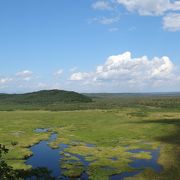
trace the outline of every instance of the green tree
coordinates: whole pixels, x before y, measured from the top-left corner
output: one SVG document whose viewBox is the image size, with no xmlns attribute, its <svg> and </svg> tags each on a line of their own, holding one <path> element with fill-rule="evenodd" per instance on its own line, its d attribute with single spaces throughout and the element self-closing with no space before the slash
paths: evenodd
<svg viewBox="0 0 180 180">
<path fill-rule="evenodd" d="M 0 179 L 3 180 L 11 180 L 18 179 L 17 177 L 17 173 L 15 172 L 11 166 L 8 166 L 4 159 L 4 155 L 8 153 L 9 150 L 3 145 L 0 144 Z"/>
</svg>

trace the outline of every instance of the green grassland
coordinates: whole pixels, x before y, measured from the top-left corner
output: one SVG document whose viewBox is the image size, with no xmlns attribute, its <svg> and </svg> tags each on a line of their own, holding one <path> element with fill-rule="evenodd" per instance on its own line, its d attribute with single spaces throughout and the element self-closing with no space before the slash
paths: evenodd
<svg viewBox="0 0 180 180">
<path fill-rule="evenodd" d="M 16 111 L 0 111 L 0 143 L 5 145 L 10 150 L 6 157 L 7 163 L 17 169 L 27 169 L 31 167 L 24 165 L 25 159 L 33 153 L 28 148 L 41 140 L 49 138 L 51 132 L 41 133 L 33 132 L 37 128 L 49 128 L 54 132 L 58 132 L 58 139 L 50 144 L 54 149 L 60 143 L 66 143 L 70 145 L 68 149 L 63 153 L 75 153 L 85 156 L 87 160 L 91 161 L 95 160 L 88 169 L 91 179 L 108 179 L 109 175 L 120 173 L 124 171 L 132 171 L 128 164 L 134 156 L 138 158 L 150 158 L 150 154 L 146 153 L 130 154 L 126 150 L 131 149 L 155 149 L 160 147 L 160 156 L 158 161 L 165 169 L 159 174 L 150 169 L 147 169 L 139 175 L 128 179 L 151 179 L 174 180 L 180 177 L 180 125 L 180 103 L 179 98 L 173 96 L 169 97 L 123 97 L 106 97 L 93 97 L 94 102 L 85 104 L 79 103 L 79 109 L 84 106 L 87 110 L 65 111 L 45 111 L 41 110 L 27 111 L 12 109 Z M 79 164 L 74 164 L 62 163 L 62 166 L 70 170 L 65 173 L 71 176 L 76 175 L 82 171 L 83 167 Z M 95 147 L 91 148 L 84 145 L 87 143 L 95 144 Z M 112 168 L 108 170 L 103 170 L 104 165 Z M 117 161 L 110 160 L 111 157 L 117 157 Z M 64 156 L 67 160 L 73 157 Z M 74 107 L 75 105 L 70 104 L 68 105 Z"/>
</svg>

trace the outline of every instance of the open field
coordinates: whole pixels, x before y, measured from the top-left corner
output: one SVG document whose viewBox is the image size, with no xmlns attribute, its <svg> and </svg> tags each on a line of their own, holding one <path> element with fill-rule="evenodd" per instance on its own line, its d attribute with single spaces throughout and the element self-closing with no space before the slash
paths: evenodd
<svg viewBox="0 0 180 180">
<path fill-rule="evenodd" d="M 106 99 L 104 98 L 95 103 L 101 105 L 105 102 L 109 102 L 109 105 L 114 104 L 114 108 L 108 108 L 108 104 L 104 103 L 104 108 L 91 110 L 65 111 L 58 112 L 50 111 L 2 111 L 0 113 L 0 142 L 5 145 L 10 150 L 6 158 L 7 163 L 17 169 L 26 169 L 31 168 L 24 164 L 26 158 L 30 156 L 32 152 L 27 148 L 42 140 L 48 139 L 52 131 L 57 132 L 58 136 L 56 140 L 50 144 L 55 149 L 59 143 L 64 143 L 70 145 L 63 154 L 73 153 L 85 156 L 87 160 L 94 161 L 89 167 L 87 171 L 91 179 L 108 179 L 109 175 L 121 173 L 124 171 L 134 171 L 128 165 L 132 158 L 140 158 L 147 159 L 151 158 L 149 153 L 128 153 L 127 150 L 136 149 L 155 149 L 160 148 L 160 156 L 157 162 L 162 165 L 164 169 L 161 173 L 156 173 L 151 169 L 147 169 L 140 174 L 128 179 L 163 179 L 174 180 L 180 178 L 180 122 L 179 99 L 172 97 L 158 97 L 162 101 L 154 101 L 153 98 L 138 98 L 138 103 L 130 104 L 130 102 L 134 102 L 137 97 L 131 98 L 128 103 L 131 107 L 126 106 L 126 101 L 119 101 L 119 106 L 117 106 L 117 98 Z M 77 175 L 72 164 L 65 163 L 61 165 L 70 170 L 65 174 L 71 176 Z M 50 132 L 40 133 L 33 132 L 37 128 L 50 128 Z M 101 168 L 104 166 L 115 168 L 108 171 Z M 84 144 L 91 144 L 95 145 L 92 149 Z M 176 109 L 170 105 L 177 102 Z M 111 157 L 117 157 L 117 161 L 110 160 Z M 81 166 L 78 173 L 81 173 Z M 66 159 L 71 158 L 65 156 Z M 170 101 L 166 100 L 170 98 Z M 161 106 L 157 104 L 159 102 Z"/>
</svg>

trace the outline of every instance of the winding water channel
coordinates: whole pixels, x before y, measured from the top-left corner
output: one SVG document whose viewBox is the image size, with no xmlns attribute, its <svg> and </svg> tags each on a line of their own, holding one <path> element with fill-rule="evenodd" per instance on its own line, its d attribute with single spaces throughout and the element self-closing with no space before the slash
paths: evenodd
<svg viewBox="0 0 180 180">
<path fill-rule="evenodd" d="M 44 140 L 42 141 L 29 148 L 33 152 L 33 156 L 29 157 L 26 162 L 27 165 L 31 165 L 33 169 L 34 168 L 44 167 L 51 171 L 52 173 L 51 175 L 57 179 L 59 178 L 63 180 L 69 180 L 69 178 L 63 176 L 63 168 L 62 170 L 60 166 L 61 162 L 61 159 L 63 159 L 63 155 L 61 155 L 64 150 L 64 149 L 68 148 L 68 144 L 60 144 L 58 148 L 56 149 L 51 148 L 48 144 L 53 141 L 57 139 L 57 135 L 56 133 L 52 133 L 48 141 Z M 128 152 L 134 153 L 138 153 L 143 151 L 146 152 L 150 152 L 152 157 L 152 158 L 148 160 L 146 159 L 138 159 L 134 158 L 132 159 L 133 161 L 128 165 L 131 167 L 137 169 L 137 171 L 131 172 L 126 172 L 109 177 L 110 180 L 122 180 L 126 177 L 130 177 L 136 175 L 140 173 L 146 168 L 150 168 L 154 170 L 156 172 L 160 172 L 163 170 L 162 166 L 157 163 L 158 157 L 159 157 L 160 149 L 152 150 L 147 150 L 138 149 L 134 150 L 129 150 Z M 79 159 L 79 160 L 87 170 L 89 164 L 89 162 L 85 160 L 86 159 L 82 156 L 77 154 L 70 154 L 73 156 Z M 81 175 L 80 179 L 84 180 L 88 180 L 88 176 L 85 172 Z M 39 128 L 41 129 L 36 129 L 35 132 L 41 133 L 49 131 L 47 130 L 49 129 L 45 129 Z M 86 144 L 88 145 L 86 146 L 94 146 L 92 145 Z"/>
</svg>

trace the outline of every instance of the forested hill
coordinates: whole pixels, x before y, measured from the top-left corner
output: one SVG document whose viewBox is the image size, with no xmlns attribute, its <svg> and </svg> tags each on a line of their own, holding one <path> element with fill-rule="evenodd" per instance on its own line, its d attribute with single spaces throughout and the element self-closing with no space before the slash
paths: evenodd
<svg viewBox="0 0 180 180">
<path fill-rule="evenodd" d="M 31 105 L 29 104 L 36 105 L 46 105 L 64 103 L 81 103 L 90 102 L 92 101 L 91 98 L 90 98 L 86 96 L 72 91 L 54 90 L 43 90 L 41 91 L 23 94 L 0 94 L 0 104 L 5 104 L 3 105 L 12 104 L 16 104 L 23 105 L 21 104 L 27 105 Z"/>
</svg>

